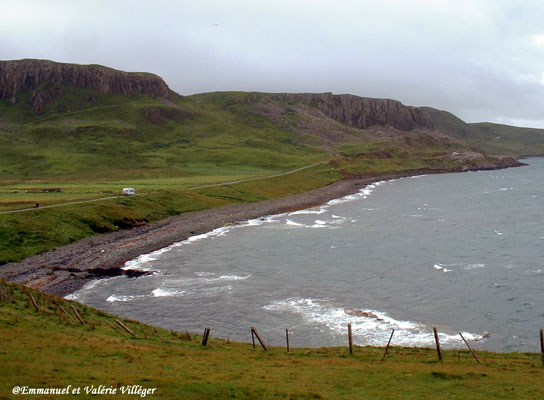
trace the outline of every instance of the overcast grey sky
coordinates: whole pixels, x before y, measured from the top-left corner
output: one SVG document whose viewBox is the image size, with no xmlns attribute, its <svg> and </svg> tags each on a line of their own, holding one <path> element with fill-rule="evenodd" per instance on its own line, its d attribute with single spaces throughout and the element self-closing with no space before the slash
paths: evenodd
<svg viewBox="0 0 544 400">
<path fill-rule="evenodd" d="M 224 90 L 279 92 L 331 92 L 397 99 L 408 105 L 426 105 L 450 111 L 469 122 L 488 121 L 544 128 L 544 1 L 428 0 L 272 0 L 118 1 L 0 0 L 0 59 L 40 58 L 63 62 L 96 63 L 128 71 L 148 71 L 162 76 L 173 89 L 182 94 Z"/>
</svg>

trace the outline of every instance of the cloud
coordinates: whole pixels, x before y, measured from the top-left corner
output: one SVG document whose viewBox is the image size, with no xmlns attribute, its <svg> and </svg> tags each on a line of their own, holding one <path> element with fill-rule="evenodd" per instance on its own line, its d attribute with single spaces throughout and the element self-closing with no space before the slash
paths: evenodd
<svg viewBox="0 0 544 400">
<path fill-rule="evenodd" d="M 413 105 L 428 105 L 448 110 L 469 121 L 525 120 L 540 124 L 540 110 L 544 109 L 544 90 L 541 78 L 544 35 L 541 31 L 544 2 L 522 0 L 517 2 L 424 0 L 385 0 L 381 1 L 355 0 L 277 0 L 245 1 L 241 0 L 159 1 L 152 2 L 118 0 L 114 2 L 101 0 L 90 2 L 21 0 L 2 6 L 3 22 L 0 26 L 0 59 L 11 59 L 27 57 L 79 63 L 98 63 L 129 71 L 148 71 L 163 76 L 173 89 L 183 94 L 223 90 L 353 93 L 361 96 L 394 98 Z"/>
<path fill-rule="evenodd" d="M 533 35 L 531 38 L 535 46 L 539 48 L 544 48 L 544 33 L 540 33 L 542 34 Z"/>
</svg>

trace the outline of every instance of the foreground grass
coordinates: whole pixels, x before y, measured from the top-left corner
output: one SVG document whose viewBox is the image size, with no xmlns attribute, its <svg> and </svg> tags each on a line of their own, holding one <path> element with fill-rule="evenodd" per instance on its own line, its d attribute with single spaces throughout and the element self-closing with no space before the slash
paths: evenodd
<svg viewBox="0 0 544 400">
<path fill-rule="evenodd" d="M 169 399 L 274 398 L 290 399 L 421 398 L 426 395 L 435 398 L 483 399 L 496 398 L 543 398 L 544 390 L 541 384 L 544 374 L 538 355 L 533 353 L 479 353 L 482 363 L 477 364 L 467 351 L 445 351 L 443 362 L 437 362 L 435 352 L 430 349 L 392 347 L 385 362 L 380 360 L 384 349 L 368 347 L 356 347 L 352 356 L 346 348 L 295 349 L 288 353 L 282 348 L 273 348 L 268 352 L 252 348 L 251 344 L 235 343 L 212 337 L 207 347 L 201 346 L 201 336 L 160 329 L 134 321 L 121 319 L 136 335 L 135 339 L 125 332 L 114 321 L 118 318 L 92 308 L 17 285 L 0 281 L 1 294 L 0 311 L 0 332 L 3 342 L 0 352 L 0 398 L 10 398 L 13 386 L 46 387 L 72 387 L 140 385 L 146 388 L 157 388 L 154 395 L 148 397 Z M 87 323 L 82 326 L 74 317 L 72 304 Z M 36 311 L 30 299 L 30 293 L 36 299 L 40 312 Z M 67 317 L 60 309 L 59 304 L 68 310 L 72 318 Z M 107 322 L 117 327 L 116 332 Z M 99 397 L 116 398 L 120 395 Z"/>
</svg>

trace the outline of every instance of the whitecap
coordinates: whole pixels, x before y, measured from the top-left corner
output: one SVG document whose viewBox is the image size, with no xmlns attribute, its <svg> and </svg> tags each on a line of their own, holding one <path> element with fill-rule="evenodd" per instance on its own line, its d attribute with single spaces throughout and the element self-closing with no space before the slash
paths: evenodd
<svg viewBox="0 0 544 400">
<path fill-rule="evenodd" d="M 317 210 L 315 209 L 307 209 L 295 211 L 288 214 L 288 216 L 297 215 L 317 214 L 319 214 L 318 215 L 326 212 L 327 211 L 325 208 L 321 208 Z"/>
<path fill-rule="evenodd" d="M 432 330 L 425 325 L 417 322 L 394 319 L 384 312 L 370 309 L 361 309 L 347 308 L 326 299 L 300 298 L 288 298 L 283 300 L 277 300 L 263 307 L 266 311 L 280 313 L 288 312 L 300 315 L 306 324 L 321 330 L 329 330 L 333 335 L 341 337 L 347 335 L 347 324 L 351 323 L 354 342 L 359 345 L 383 346 L 387 341 L 392 329 L 395 329 L 394 344 L 400 346 L 434 346 L 434 341 Z M 441 332 L 439 336 L 441 343 L 446 347 L 462 346 L 462 340 L 458 335 Z M 465 338 L 469 340 L 481 339 L 481 336 L 466 332 Z"/>
<path fill-rule="evenodd" d="M 124 302 L 129 301 L 140 298 L 147 297 L 144 295 L 119 295 L 111 294 L 106 300 L 106 301 L 111 302 Z"/>
<path fill-rule="evenodd" d="M 432 267 L 437 270 L 441 270 L 446 273 L 446 272 L 450 272 L 454 270 L 450 269 L 448 269 L 447 266 L 446 266 L 442 264 L 437 263 Z"/>
<path fill-rule="evenodd" d="M 291 226 L 302 227 L 307 227 L 307 225 L 306 225 L 292 221 L 293 220 L 286 219 L 286 221 L 285 225 Z"/>
<path fill-rule="evenodd" d="M 239 281 L 237 280 L 246 280 L 252 276 L 250 275 L 243 276 L 233 275 L 221 275 L 215 280 Z"/>
<path fill-rule="evenodd" d="M 215 273 L 202 271 L 198 271 L 194 274 L 200 277 L 205 277 L 214 276 L 218 275 Z"/>
<path fill-rule="evenodd" d="M 171 289 L 157 288 L 152 291 L 152 295 L 155 297 L 171 297 L 182 296 L 187 291 L 183 290 L 177 290 Z"/>
<path fill-rule="evenodd" d="M 326 204 L 329 205 L 341 204 L 343 203 L 360 198 L 364 199 L 373 192 L 373 190 L 384 183 L 386 181 L 379 181 L 368 185 L 358 191 L 357 193 L 349 195 L 336 199 L 331 200 Z"/>
<path fill-rule="evenodd" d="M 479 269 L 487 267 L 486 266 L 486 265 L 482 263 L 477 263 L 479 264 L 470 264 L 464 267 L 465 270 Z"/>
</svg>

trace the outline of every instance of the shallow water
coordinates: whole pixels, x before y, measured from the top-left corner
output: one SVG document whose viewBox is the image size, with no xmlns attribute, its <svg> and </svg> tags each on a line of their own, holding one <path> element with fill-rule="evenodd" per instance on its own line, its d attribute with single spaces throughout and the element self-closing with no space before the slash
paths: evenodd
<svg viewBox="0 0 544 400">
<path fill-rule="evenodd" d="M 128 263 L 128 267 L 157 271 L 155 275 L 138 278 L 119 277 L 94 282 L 71 296 L 85 303 L 110 312 L 167 328 L 200 332 L 207 326 L 212 328 L 212 335 L 250 341 L 249 325 L 255 325 L 270 344 L 283 345 L 286 327 L 290 329 L 292 346 L 326 346 L 346 344 L 347 322 L 352 324 L 355 344 L 385 345 L 393 327 L 395 331 L 393 345 L 433 346 L 432 326 L 438 327 L 442 344 L 447 347 L 462 347 L 459 330 L 478 347 L 498 351 L 536 351 L 538 347 L 538 329 L 544 326 L 544 158 L 527 160 L 531 166 L 504 170 L 423 176 L 378 183 L 362 189 L 358 194 L 332 201 L 321 207 L 254 220 L 194 237 Z"/>
</svg>

